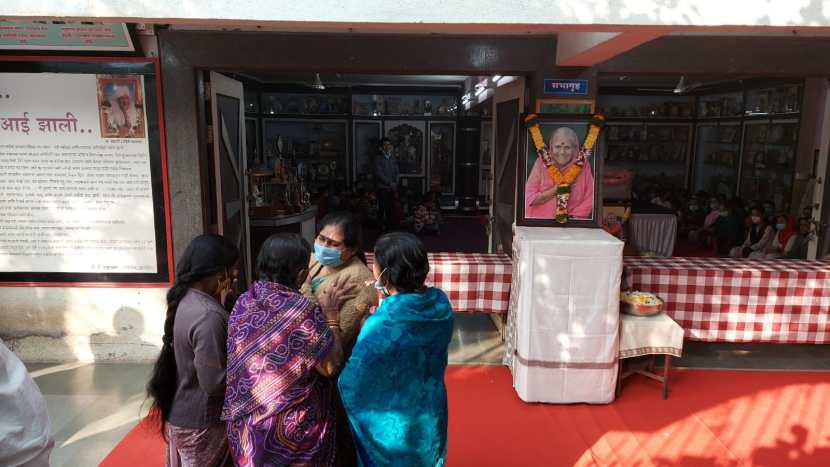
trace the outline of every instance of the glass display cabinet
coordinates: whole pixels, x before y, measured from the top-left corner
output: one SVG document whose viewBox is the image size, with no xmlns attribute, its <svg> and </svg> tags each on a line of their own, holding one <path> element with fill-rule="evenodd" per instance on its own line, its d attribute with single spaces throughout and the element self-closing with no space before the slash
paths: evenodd
<svg viewBox="0 0 830 467">
<path fill-rule="evenodd" d="M 744 123 L 744 139 L 740 177 L 740 196 L 745 200 L 772 200 L 778 208 L 789 202 L 793 187 L 799 123 L 797 119 L 790 120 L 776 120 L 748 121 Z"/>
<path fill-rule="evenodd" d="M 737 191 L 740 162 L 740 146 L 742 125 L 739 121 L 698 124 L 696 131 L 696 147 L 694 177 L 694 191 L 703 191 L 713 194 L 734 196 Z"/>
</svg>

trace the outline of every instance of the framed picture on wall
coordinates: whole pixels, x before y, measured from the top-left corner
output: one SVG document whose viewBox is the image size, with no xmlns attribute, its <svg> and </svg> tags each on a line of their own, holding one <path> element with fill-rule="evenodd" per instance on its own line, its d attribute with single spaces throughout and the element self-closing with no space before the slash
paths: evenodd
<svg viewBox="0 0 830 467">
<path fill-rule="evenodd" d="M 591 99 L 538 99 L 536 105 L 536 112 L 542 114 L 593 114 L 594 110 L 595 101 Z"/>
<path fill-rule="evenodd" d="M 374 157 L 378 154 L 382 131 L 382 122 L 377 120 L 355 120 L 353 124 L 353 149 L 352 153 L 353 157 L 352 166 L 353 181 L 360 181 L 367 177 L 372 176 Z"/>
<path fill-rule="evenodd" d="M 385 136 L 389 138 L 394 148 L 393 155 L 398 162 L 400 175 L 404 177 L 424 177 L 426 161 L 425 154 L 425 121 L 393 121 L 384 121 Z"/>
<path fill-rule="evenodd" d="M 529 226 L 582 227 L 601 228 L 601 163 L 598 153 L 598 143 L 588 149 L 584 145 L 591 121 L 590 115 L 571 115 L 565 116 L 540 114 L 524 116 L 521 120 L 525 123 L 522 134 L 517 179 L 518 203 L 516 224 Z"/>
</svg>

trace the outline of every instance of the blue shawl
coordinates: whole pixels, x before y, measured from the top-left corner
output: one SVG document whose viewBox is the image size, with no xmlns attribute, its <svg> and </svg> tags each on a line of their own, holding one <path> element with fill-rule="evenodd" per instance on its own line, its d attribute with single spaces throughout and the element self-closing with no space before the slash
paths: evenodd
<svg viewBox="0 0 830 467">
<path fill-rule="evenodd" d="M 446 462 L 448 412 L 444 374 L 447 364 L 447 353 L 452 334 L 453 319 L 451 306 L 445 292 L 435 288 L 427 288 L 424 292 L 396 294 L 385 299 L 375 313 L 368 318 L 361 330 L 352 353 L 338 381 L 340 392 L 349 420 L 358 453 L 359 464 L 364 467 L 399 466 L 441 467 Z"/>
</svg>

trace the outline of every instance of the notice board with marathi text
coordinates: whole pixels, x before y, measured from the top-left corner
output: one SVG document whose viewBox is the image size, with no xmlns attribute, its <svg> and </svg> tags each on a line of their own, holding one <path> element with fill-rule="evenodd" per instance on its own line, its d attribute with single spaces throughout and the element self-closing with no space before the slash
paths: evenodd
<svg viewBox="0 0 830 467">
<path fill-rule="evenodd" d="M 132 286 L 169 284 L 172 280 L 172 260 L 163 122 L 157 61 L 149 59 L 62 59 L 8 56 L 0 58 L 0 283 L 19 285 L 117 285 Z"/>
</svg>

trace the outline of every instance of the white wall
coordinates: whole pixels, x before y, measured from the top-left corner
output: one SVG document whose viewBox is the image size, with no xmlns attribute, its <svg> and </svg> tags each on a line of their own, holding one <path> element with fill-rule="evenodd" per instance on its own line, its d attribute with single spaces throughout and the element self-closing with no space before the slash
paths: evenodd
<svg viewBox="0 0 830 467">
<path fill-rule="evenodd" d="M 452 25 L 446 31 L 465 32 L 458 25 L 504 25 L 516 25 L 508 29 L 541 31 L 563 25 L 642 26 L 676 25 L 681 26 L 830 26 L 830 5 L 827 1 L 805 0 L 627 0 L 623 2 L 610 2 L 606 0 L 563 0 L 549 1 L 527 0 L 482 0 L 475 2 L 460 0 L 429 1 L 421 0 L 320 0 L 309 2 L 290 0 L 267 1 L 251 0 L 222 1 L 218 0 L 108 0 L 52 0 L 48 1 L 4 0 L 0 5 L 0 17 L 55 17 L 125 19 L 137 22 L 208 24 L 230 23 L 273 24 L 302 22 L 321 30 L 343 22 L 363 29 L 388 28 L 415 30 L 437 28 L 433 25 Z M 594 26 L 583 30 L 602 30 Z"/>
<path fill-rule="evenodd" d="M 161 347 L 161 337 L 166 309 L 165 288 L 72 288 L 50 287 L 1 287 L 0 292 L 0 337 L 22 360 L 35 362 L 108 361 L 152 361 Z"/>
</svg>

